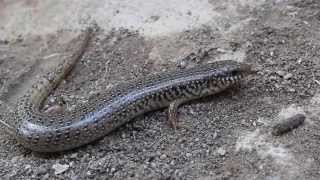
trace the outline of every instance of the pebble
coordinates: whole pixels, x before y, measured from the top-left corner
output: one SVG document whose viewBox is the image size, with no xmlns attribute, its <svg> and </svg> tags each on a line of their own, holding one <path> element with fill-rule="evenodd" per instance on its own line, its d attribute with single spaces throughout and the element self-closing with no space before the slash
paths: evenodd
<svg viewBox="0 0 320 180">
<path fill-rule="evenodd" d="M 274 52 L 272 50 L 270 53 L 270 56 L 273 56 L 274 54 Z"/>
<path fill-rule="evenodd" d="M 160 157 L 161 160 L 163 160 L 167 158 L 167 155 L 166 154 L 162 154 Z"/>
<path fill-rule="evenodd" d="M 280 71 L 282 70 L 276 72 L 279 76 L 284 77 L 285 75 L 285 71 Z"/>
<path fill-rule="evenodd" d="M 49 179 L 50 176 L 49 173 L 45 174 L 41 179 L 41 180 L 45 180 Z"/>
<path fill-rule="evenodd" d="M 287 74 L 283 77 L 285 80 L 288 80 L 292 78 L 293 74 L 289 73 Z"/>
<path fill-rule="evenodd" d="M 217 52 L 222 53 L 226 53 L 228 51 L 222 48 L 217 48 Z"/>
<path fill-rule="evenodd" d="M 217 131 L 216 133 L 215 131 L 214 134 L 212 136 L 212 140 L 216 139 L 218 135 Z"/>
<path fill-rule="evenodd" d="M 221 156 L 224 156 L 226 154 L 226 150 L 223 148 L 221 147 L 217 149 L 217 153 Z"/>
<path fill-rule="evenodd" d="M 257 126 L 257 125 L 255 121 L 252 122 L 254 123 L 252 123 L 254 127 Z"/>
<path fill-rule="evenodd" d="M 91 171 L 87 171 L 86 175 L 87 174 L 89 176 L 93 175 L 92 174 Z"/>
<path fill-rule="evenodd" d="M 71 154 L 70 158 L 77 158 L 78 157 L 78 153 L 75 153 Z"/>
<path fill-rule="evenodd" d="M 42 165 L 37 169 L 37 174 L 40 175 L 44 174 L 48 171 L 47 170 L 46 166 Z"/>
<path fill-rule="evenodd" d="M 173 159 L 170 163 L 170 165 L 175 165 L 175 161 Z"/>
<path fill-rule="evenodd" d="M 277 77 L 275 76 L 270 76 L 269 79 L 272 80 L 277 80 Z"/>
<path fill-rule="evenodd" d="M 295 92 L 297 91 L 293 88 L 289 88 L 288 91 L 291 92 Z"/>
<path fill-rule="evenodd" d="M 178 67 L 182 68 L 182 69 L 186 68 L 187 64 L 185 61 L 181 61 L 180 63 L 179 61 Z"/>
<path fill-rule="evenodd" d="M 111 168 L 110 172 L 113 173 L 117 170 L 115 168 Z"/>
<path fill-rule="evenodd" d="M 65 164 L 62 164 L 58 163 L 56 164 L 55 164 L 51 167 L 56 171 L 54 172 L 56 176 L 57 175 L 58 175 L 68 170 L 69 169 L 69 165 Z"/>
<path fill-rule="evenodd" d="M 155 168 L 156 167 L 156 163 L 152 162 L 151 165 L 151 167 Z"/>
<path fill-rule="evenodd" d="M 12 158 L 11 161 L 13 164 L 17 163 L 19 160 L 19 158 L 20 157 L 16 156 Z"/>
<path fill-rule="evenodd" d="M 62 113 L 63 111 L 63 107 L 59 105 L 54 105 L 45 110 L 45 113 L 53 114 L 53 113 L 57 114 L 58 113 Z"/>
<path fill-rule="evenodd" d="M 188 158 L 192 156 L 192 154 L 190 153 L 186 153 L 186 157 L 188 157 Z"/>
<path fill-rule="evenodd" d="M 27 164 L 26 166 L 25 164 L 25 169 L 30 169 L 31 167 L 31 165 Z"/>
<path fill-rule="evenodd" d="M 54 103 L 56 101 L 54 97 L 50 97 L 49 100 L 50 103 Z"/>
</svg>

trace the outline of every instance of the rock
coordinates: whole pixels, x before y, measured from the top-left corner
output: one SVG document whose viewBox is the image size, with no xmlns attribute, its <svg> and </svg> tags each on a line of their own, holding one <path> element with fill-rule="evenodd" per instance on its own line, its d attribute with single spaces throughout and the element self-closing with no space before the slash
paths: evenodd
<svg viewBox="0 0 320 180">
<path fill-rule="evenodd" d="M 277 79 L 277 77 L 275 76 L 271 76 L 268 78 L 272 81 L 276 81 Z"/>
<path fill-rule="evenodd" d="M 274 87 L 277 89 L 281 89 L 282 87 L 280 84 L 276 83 L 275 82 Z"/>
<path fill-rule="evenodd" d="M 254 120 L 252 124 L 254 127 L 257 126 L 256 122 Z"/>
<path fill-rule="evenodd" d="M 167 155 L 166 154 L 162 154 L 160 157 L 161 160 L 163 160 L 167 158 Z"/>
<path fill-rule="evenodd" d="M 113 166 L 110 170 L 111 173 L 114 173 L 116 170 Z"/>
<path fill-rule="evenodd" d="M 151 165 L 151 167 L 155 168 L 157 166 L 156 163 L 152 162 Z"/>
<path fill-rule="evenodd" d="M 280 71 L 275 72 L 281 77 L 284 77 L 285 76 L 285 72 L 280 70 Z"/>
<path fill-rule="evenodd" d="M 288 91 L 291 92 L 295 92 L 297 91 L 293 88 L 289 88 Z"/>
<path fill-rule="evenodd" d="M 187 65 L 186 61 L 180 61 L 177 66 L 183 69 L 187 67 Z"/>
<path fill-rule="evenodd" d="M 56 163 L 58 164 L 55 164 L 51 167 L 56 171 L 54 173 L 56 174 L 54 175 L 58 175 L 68 170 L 70 166 L 66 164 L 62 164 Z"/>
<path fill-rule="evenodd" d="M 63 111 L 63 107 L 59 105 L 54 105 L 45 110 L 45 113 L 54 114 L 62 113 Z"/>
<path fill-rule="evenodd" d="M 221 155 L 219 156 L 224 156 L 226 154 L 226 150 L 223 148 L 221 147 L 217 149 L 217 154 Z"/>
<path fill-rule="evenodd" d="M 72 154 L 71 154 L 70 158 L 74 158 L 74 159 L 78 157 L 78 153 L 74 153 Z"/>
<path fill-rule="evenodd" d="M 47 167 L 46 169 L 45 165 L 41 165 L 37 170 L 36 173 L 37 175 L 41 175 L 46 173 L 47 171 Z"/>
<path fill-rule="evenodd" d="M 218 132 L 217 134 L 216 130 L 212 136 L 212 140 L 216 139 L 218 136 Z"/>
<path fill-rule="evenodd" d="M 188 158 L 192 156 L 192 154 L 190 153 L 186 153 L 186 157 L 188 157 Z"/>
<path fill-rule="evenodd" d="M 48 172 L 47 174 L 46 174 L 43 176 L 42 176 L 41 180 L 45 180 L 49 179 L 50 176 Z"/>
<path fill-rule="evenodd" d="M 287 74 L 283 77 L 285 80 L 288 80 L 292 78 L 293 74 L 289 73 Z"/>
</svg>

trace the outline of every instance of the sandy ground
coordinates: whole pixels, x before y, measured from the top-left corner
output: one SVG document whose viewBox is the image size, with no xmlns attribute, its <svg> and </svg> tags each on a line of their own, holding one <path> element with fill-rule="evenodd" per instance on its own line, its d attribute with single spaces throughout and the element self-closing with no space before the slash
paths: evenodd
<svg viewBox="0 0 320 180">
<path fill-rule="evenodd" d="M 65 52 L 65 47 L 73 44 L 69 42 L 78 35 L 79 31 L 95 20 L 99 26 L 85 54 L 72 72 L 47 100 L 45 107 L 60 103 L 66 111 L 72 111 L 75 106 L 82 104 L 98 93 L 105 91 L 116 84 L 157 72 L 190 67 L 199 64 L 225 59 L 231 59 L 252 64 L 260 70 L 256 76 L 250 78 L 239 87 L 228 90 L 216 96 L 206 98 L 184 105 L 179 109 L 180 129 L 174 131 L 168 126 L 166 110 L 149 113 L 120 128 L 101 140 L 86 146 L 67 152 L 52 154 L 42 154 L 31 152 L 20 145 L 1 128 L 0 135 L 0 178 L 5 179 L 264 179 L 269 180 L 294 179 L 320 179 L 319 139 L 320 119 L 320 0 L 282 0 L 258 1 L 248 0 L 234 1 L 230 0 L 194 1 L 189 0 L 184 3 L 180 1 L 165 4 L 156 2 L 130 1 L 109 2 L 102 5 L 95 1 L 84 1 L 74 8 L 77 3 L 72 1 L 65 6 L 59 2 L 55 3 L 32 1 L 0 1 L 0 29 L 0 68 L 1 120 L 7 120 L 3 113 L 12 109 L 17 100 L 37 77 L 55 67 L 63 56 L 73 52 Z M 303 113 L 308 118 L 302 126 L 282 136 L 276 137 L 271 135 L 271 127 L 278 122 L 297 113 Z M 53 15 L 55 11 L 64 11 L 68 6 L 71 10 L 61 14 Z M 99 15 L 109 16 L 108 20 Z M 109 11 L 102 11 L 109 6 Z M 71 17 L 66 19 L 66 14 Z"/>
</svg>

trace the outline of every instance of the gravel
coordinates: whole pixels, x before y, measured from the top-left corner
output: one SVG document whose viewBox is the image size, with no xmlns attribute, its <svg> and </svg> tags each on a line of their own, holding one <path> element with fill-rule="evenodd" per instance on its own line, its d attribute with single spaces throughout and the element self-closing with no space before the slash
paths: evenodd
<svg viewBox="0 0 320 180">
<path fill-rule="evenodd" d="M 166 109 L 146 114 L 123 126 L 101 140 L 71 151 L 53 154 L 41 154 L 29 151 L 18 144 L 15 138 L 0 130 L 0 177 L 7 179 L 294 179 L 320 179 L 319 138 L 320 121 L 319 101 L 320 59 L 319 19 L 317 14 L 320 6 L 319 1 L 314 0 L 272 1 L 255 1 L 260 5 L 250 7 L 237 4 L 237 8 L 231 7 L 236 13 L 235 17 L 228 13 L 229 8 L 219 1 L 209 1 L 219 7 L 216 11 L 229 16 L 218 21 L 219 28 L 205 26 L 162 37 L 146 38 L 135 32 L 124 29 L 115 29 L 109 32 L 98 30 L 84 56 L 64 82 L 50 96 L 44 107 L 49 107 L 58 104 L 67 112 L 89 100 L 97 93 L 105 91 L 116 84 L 158 72 L 193 66 L 223 59 L 237 59 L 256 66 L 259 70 L 256 76 L 251 77 L 240 85 L 215 96 L 201 99 L 182 106 L 179 110 L 179 129 L 175 131 L 168 126 Z M 19 37 L 19 41 L 0 43 L 0 60 L 1 94 L 5 94 L 7 101 L 15 94 L 20 94 L 26 88 L 22 85 L 30 82 L 18 77 L 26 73 L 25 78 L 33 78 L 33 74 L 38 74 L 33 67 L 39 58 L 53 54 L 56 48 L 63 52 L 63 47 L 58 39 L 71 32 L 62 32 L 43 38 L 30 36 L 26 37 Z M 299 111 L 307 116 L 304 125 L 278 137 L 270 136 L 270 128 L 281 119 L 279 115 L 284 114 L 289 117 Z M 5 102 L 0 107 L 2 113 L 6 112 Z M 42 46 L 42 52 L 34 51 Z M 9 89 L 13 82 L 15 88 Z M 152 18 L 156 23 L 158 17 Z M 47 46 L 43 47 L 44 41 Z"/>
</svg>

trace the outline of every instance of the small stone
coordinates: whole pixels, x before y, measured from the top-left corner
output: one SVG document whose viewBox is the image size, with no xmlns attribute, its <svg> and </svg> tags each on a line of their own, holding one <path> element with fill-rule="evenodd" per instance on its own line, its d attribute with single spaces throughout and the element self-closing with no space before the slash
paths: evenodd
<svg viewBox="0 0 320 180">
<path fill-rule="evenodd" d="M 91 90 L 90 92 L 89 90 L 89 97 L 95 96 L 99 95 L 99 91 L 95 91 Z"/>
<path fill-rule="evenodd" d="M 163 160 L 167 158 L 166 154 L 162 154 L 160 157 L 161 160 Z"/>
<path fill-rule="evenodd" d="M 280 89 L 282 86 L 280 84 L 276 83 L 274 85 L 276 89 Z"/>
<path fill-rule="evenodd" d="M 186 153 L 186 157 L 188 157 L 188 158 L 192 156 L 192 154 L 190 153 Z"/>
<path fill-rule="evenodd" d="M 288 80 L 292 78 L 293 74 L 289 73 L 287 74 L 283 77 L 285 80 Z"/>
<path fill-rule="evenodd" d="M 50 97 L 49 100 L 50 103 L 54 103 L 55 102 L 55 98 L 54 97 Z"/>
<path fill-rule="evenodd" d="M 291 92 L 295 92 L 297 91 L 293 88 L 289 88 L 288 91 Z"/>
<path fill-rule="evenodd" d="M 272 50 L 270 53 L 270 56 L 273 56 L 274 54 L 274 52 Z"/>
<path fill-rule="evenodd" d="M 126 134 L 124 133 L 122 133 L 121 136 L 122 139 L 125 139 L 126 138 Z"/>
<path fill-rule="evenodd" d="M 19 157 L 17 156 L 16 156 L 11 159 L 11 163 L 15 164 L 16 163 L 19 161 Z"/>
<path fill-rule="evenodd" d="M 76 105 L 72 105 L 66 108 L 68 109 L 66 110 L 70 111 L 70 112 L 75 110 L 77 106 Z"/>
<path fill-rule="evenodd" d="M 280 71 L 275 72 L 280 76 L 283 77 L 285 76 L 285 72 L 280 70 Z"/>
<path fill-rule="evenodd" d="M 79 178 L 79 176 L 74 174 L 71 176 L 71 180 L 78 180 Z"/>
<path fill-rule="evenodd" d="M 222 48 L 217 48 L 217 52 L 222 53 L 226 53 L 228 51 Z"/>
<path fill-rule="evenodd" d="M 78 153 L 75 153 L 71 154 L 70 158 L 77 158 L 78 157 Z"/>
<path fill-rule="evenodd" d="M 254 123 L 252 123 L 254 127 L 257 126 L 257 125 L 255 121 L 252 122 Z"/>
<path fill-rule="evenodd" d="M 213 135 L 212 134 L 212 139 L 216 139 L 218 135 L 219 134 L 215 131 Z"/>
<path fill-rule="evenodd" d="M 156 166 L 156 165 L 153 161 L 151 164 L 151 167 L 155 168 Z"/>
<path fill-rule="evenodd" d="M 111 168 L 110 172 L 113 173 L 117 170 L 113 167 L 114 168 Z"/>
<path fill-rule="evenodd" d="M 277 80 L 277 77 L 275 76 L 270 76 L 269 79 L 272 80 Z"/>
<path fill-rule="evenodd" d="M 180 63 L 179 61 L 178 67 L 182 68 L 182 69 L 186 68 L 187 64 L 186 61 L 181 61 Z"/>
<path fill-rule="evenodd" d="M 25 169 L 30 169 L 31 167 L 31 165 L 27 164 L 26 166 L 25 164 Z"/>
<path fill-rule="evenodd" d="M 49 179 L 50 176 L 48 172 L 47 174 L 46 174 L 43 176 L 42 176 L 41 180 L 45 180 Z"/>
<path fill-rule="evenodd" d="M 37 173 L 35 174 L 41 175 L 46 173 L 47 172 L 47 168 L 43 165 L 42 165 L 37 169 Z"/>
<path fill-rule="evenodd" d="M 56 171 L 54 172 L 56 176 L 57 175 L 58 175 L 68 170 L 69 169 L 69 165 L 65 164 L 61 164 L 57 163 L 58 164 L 55 164 L 51 167 Z"/>
<path fill-rule="evenodd" d="M 224 156 L 226 154 L 226 150 L 223 148 L 221 147 L 217 149 L 217 153 L 221 156 Z"/>
<path fill-rule="evenodd" d="M 54 105 L 52 106 L 51 106 L 45 110 L 45 113 L 54 114 L 62 113 L 63 111 L 63 107 L 59 105 Z"/>
</svg>

